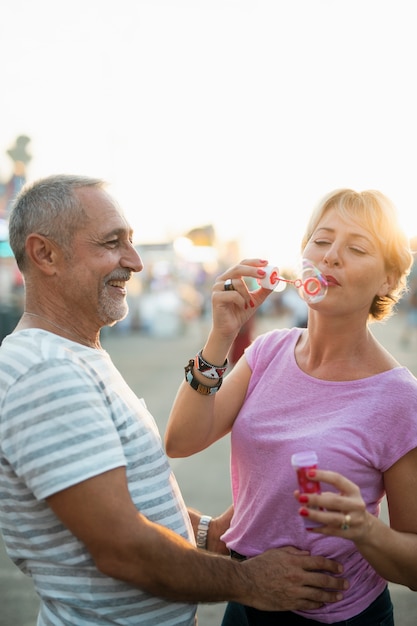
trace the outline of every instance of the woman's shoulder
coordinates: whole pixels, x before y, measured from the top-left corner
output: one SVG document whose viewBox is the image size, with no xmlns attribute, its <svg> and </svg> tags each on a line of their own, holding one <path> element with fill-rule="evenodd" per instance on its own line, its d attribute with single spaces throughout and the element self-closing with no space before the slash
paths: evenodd
<svg viewBox="0 0 417 626">
<path fill-rule="evenodd" d="M 294 327 L 294 328 L 273 329 L 265 332 L 257 336 L 246 351 L 249 356 L 250 353 L 267 355 L 272 354 L 276 354 L 278 350 L 282 350 L 289 349 L 293 350 L 303 329 Z"/>
</svg>

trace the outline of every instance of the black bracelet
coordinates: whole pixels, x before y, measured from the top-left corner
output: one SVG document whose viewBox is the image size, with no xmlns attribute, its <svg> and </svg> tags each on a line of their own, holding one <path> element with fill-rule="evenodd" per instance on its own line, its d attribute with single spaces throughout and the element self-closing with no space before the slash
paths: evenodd
<svg viewBox="0 0 417 626">
<path fill-rule="evenodd" d="M 212 387 L 205 385 L 201 383 L 194 377 L 193 373 L 194 363 L 194 359 L 191 359 L 188 364 L 185 368 L 185 380 L 189 383 L 191 387 L 199 393 L 203 395 L 212 395 L 216 393 L 220 388 L 224 379 L 219 378 L 217 385 Z"/>
<path fill-rule="evenodd" d="M 203 375 L 208 378 L 213 380 L 218 379 L 223 377 L 227 369 L 228 365 L 228 359 L 226 358 L 225 362 L 220 366 L 215 365 L 208 362 L 203 358 L 202 354 L 202 350 L 200 350 L 195 359 L 195 365 L 197 370 Z"/>
</svg>

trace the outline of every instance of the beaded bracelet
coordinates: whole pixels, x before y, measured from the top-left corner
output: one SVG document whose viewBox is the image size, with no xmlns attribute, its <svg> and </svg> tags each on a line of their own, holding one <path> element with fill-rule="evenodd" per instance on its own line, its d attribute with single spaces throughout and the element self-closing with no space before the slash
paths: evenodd
<svg viewBox="0 0 417 626">
<path fill-rule="evenodd" d="M 203 395 L 212 395 L 216 393 L 220 388 L 223 382 L 223 378 L 219 378 L 217 385 L 212 387 L 204 385 L 197 380 L 193 375 L 193 371 L 195 360 L 191 359 L 188 364 L 185 368 L 185 380 L 189 383 L 192 388 L 198 392 Z"/>
<path fill-rule="evenodd" d="M 203 358 L 201 349 L 195 358 L 195 366 L 198 371 L 204 376 L 212 380 L 217 379 L 221 379 L 226 371 L 228 366 L 228 359 L 226 358 L 225 362 L 220 366 L 214 365 L 208 362 Z"/>
</svg>

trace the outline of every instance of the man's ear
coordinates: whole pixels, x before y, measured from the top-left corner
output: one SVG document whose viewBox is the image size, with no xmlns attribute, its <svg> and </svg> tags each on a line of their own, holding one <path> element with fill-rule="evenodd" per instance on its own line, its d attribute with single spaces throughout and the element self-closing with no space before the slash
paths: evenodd
<svg viewBox="0 0 417 626">
<path fill-rule="evenodd" d="M 56 268 L 56 264 L 59 253 L 59 249 L 53 241 L 42 235 L 36 233 L 32 233 L 27 237 L 26 244 L 26 253 L 33 265 L 37 267 L 42 272 L 49 275 L 54 275 Z"/>
</svg>

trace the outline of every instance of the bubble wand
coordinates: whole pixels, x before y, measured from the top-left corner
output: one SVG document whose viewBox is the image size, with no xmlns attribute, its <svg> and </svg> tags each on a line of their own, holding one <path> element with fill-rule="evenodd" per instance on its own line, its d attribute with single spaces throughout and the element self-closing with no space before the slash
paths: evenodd
<svg viewBox="0 0 417 626">
<path fill-rule="evenodd" d="M 293 279 L 286 279 L 280 276 L 278 267 L 269 265 L 264 268 L 266 275 L 263 279 L 258 279 L 258 284 L 263 287 L 271 290 L 275 290 L 279 282 L 283 282 L 291 284 L 298 290 L 300 297 L 308 303 L 314 303 L 322 301 L 327 293 L 328 284 L 325 278 L 314 264 L 308 259 L 304 258 L 302 262 L 302 273 L 301 278 Z"/>
</svg>

